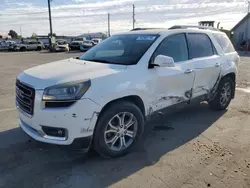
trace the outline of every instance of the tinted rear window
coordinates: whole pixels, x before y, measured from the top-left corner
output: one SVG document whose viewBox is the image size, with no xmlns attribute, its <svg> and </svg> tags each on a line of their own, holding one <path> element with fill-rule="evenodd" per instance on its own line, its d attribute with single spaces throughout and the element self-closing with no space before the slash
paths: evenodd
<svg viewBox="0 0 250 188">
<path fill-rule="evenodd" d="M 231 42 L 227 36 L 223 34 L 213 34 L 213 35 L 221 47 L 225 54 L 226 53 L 230 53 L 235 51 L 235 50 Z"/>
<path fill-rule="evenodd" d="M 198 33 L 189 33 L 187 36 L 189 49 L 189 53 L 190 59 L 195 58 L 204 57 L 213 56 L 214 54 L 213 46 L 210 39 L 209 38 L 206 34 Z"/>
</svg>

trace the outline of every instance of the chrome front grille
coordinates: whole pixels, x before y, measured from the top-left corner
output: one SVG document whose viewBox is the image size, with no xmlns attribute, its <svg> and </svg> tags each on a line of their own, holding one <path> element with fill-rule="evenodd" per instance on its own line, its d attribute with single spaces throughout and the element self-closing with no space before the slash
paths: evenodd
<svg viewBox="0 0 250 188">
<path fill-rule="evenodd" d="M 34 108 L 35 90 L 35 89 L 23 83 L 21 83 L 18 79 L 16 82 L 16 101 L 19 108 L 25 112 L 30 115 L 33 115 Z"/>
</svg>

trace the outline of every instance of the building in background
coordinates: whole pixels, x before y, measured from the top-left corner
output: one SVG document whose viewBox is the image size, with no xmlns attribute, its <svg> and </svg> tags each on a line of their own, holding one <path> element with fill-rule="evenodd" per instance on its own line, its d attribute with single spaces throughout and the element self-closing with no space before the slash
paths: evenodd
<svg viewBox="0 0 250 188">
<path fill-rule="evenodd" d="M 76 37 L 84 37 L 88 39 L 89 40 L 91 40 L 93 38 L 99 38 L 103 39 L 107 38 L 107 35 L 106 34 L 101 32 L 96 32 L 98 33 L 85 33 L 78 36 Z"/>
<path fill-rule="evenodd" d="M 12 38 L 7 34 L 0 34 L 0 39 L 7 39 L 5 38 L 9 39 Z"/>
<path fill-rule="evenodd" d="M 248 13 L 245 17 L 236 24 L 231 30 L 232 34 L 232 38 L 231 39 L 234 45 L 237 49 L 241 49 L 243 44 L 250 40 L 250 13 Z"/>
</svg>

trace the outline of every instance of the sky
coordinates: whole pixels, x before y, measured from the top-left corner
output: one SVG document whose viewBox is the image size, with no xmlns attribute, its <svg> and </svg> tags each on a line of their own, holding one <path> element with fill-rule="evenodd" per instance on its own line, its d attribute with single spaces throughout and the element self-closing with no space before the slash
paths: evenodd
<svg viewBox="0 0 250 188">
<path fill-rule="evenodd" d="M 131 30 L 132 28 L 132 5 L 135 4 L 136 22 L 136 27 L 148 27 L 167 28 L 177 24 L 192 25 L 197 25 L 198 21 L 209 20 L 213 20 L 220 23 L 220 27 L 226 29 L 230 29 L 247 14 L 247 7 L 246 0 L 52 0 L 51 4 L 52 16 L 53 32 L 59 35 L 69 35 L 76 36 L 84 33 L 93 32 L 107 32 L 107 24 L 108 13 L 110 13 L 111 27 L 111 34 Z M 34 33 L 41 35 L 47 35 L 49 32 L 49 26 L 47 0 L 0 0 L 0 34 L 7 34 L 10 29 L 12 29 L 26 37 L 30 36 Z"/>
</svg>

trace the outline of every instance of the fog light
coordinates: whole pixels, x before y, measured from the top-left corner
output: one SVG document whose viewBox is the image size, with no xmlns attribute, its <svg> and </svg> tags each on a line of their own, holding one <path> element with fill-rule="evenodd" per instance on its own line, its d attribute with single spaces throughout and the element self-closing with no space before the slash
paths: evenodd
<svg viewBox="0 0 250 188">
<path fill-rule="evenodd" d="M 58 135 L 61 136 L 63 135 L 63 131 L 62 130 L 58 130 Z"/>
<path fill-rule="evenodd" d="M 45 126 L 42 126 L 42 129 L 46 135 L 50 136 L 59 137 L 66 137 L 66 129 L 62 128 L 57 128 Z"/>
</svg>

